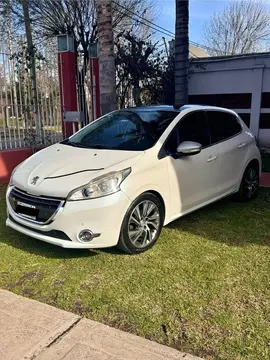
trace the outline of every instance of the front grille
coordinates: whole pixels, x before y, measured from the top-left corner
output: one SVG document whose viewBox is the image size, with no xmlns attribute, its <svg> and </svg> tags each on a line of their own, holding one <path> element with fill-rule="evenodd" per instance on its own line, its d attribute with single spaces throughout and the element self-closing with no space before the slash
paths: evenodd
<svg viewBox="0 0 270 360">
<path fill-rule="evenodd" d="M 28 194 L 26 192 L 16 188 L 13 188 L 9 194 L 9 203 L 13 210 L 18 216 L 27 220 L 41 224 L 46 224 L 50 222 L 53 217 L 59 209 L 64 203 L 62 199 L 43 197 Z"/>
<path fill-rule="evenodd" d="M 23 225 L 17 221 L 9 214 L 9 219 L 14 223 L 24 228 L 34 232 L 40 234 L 50 237 L 63 240 L 70 241 L 71 241 L 67 234 L 61 231 L 57 230 L 43 231 L 31 228 L 31 227 Z"/>
</svg>

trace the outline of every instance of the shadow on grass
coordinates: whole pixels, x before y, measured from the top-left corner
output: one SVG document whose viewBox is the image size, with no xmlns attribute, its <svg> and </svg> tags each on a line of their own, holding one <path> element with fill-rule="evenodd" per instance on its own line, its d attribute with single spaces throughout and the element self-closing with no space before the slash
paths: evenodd
<svg viewBox="0 0 270 360">
<path fill-rule="evenodd" d="M 34 254 L 39 255 L 50 258 L 65 259 L 79 258 L 97 256 L 101 252 L 114 255 L 129 255 L 122 252 L 115 247 L 100 249 L 69 249 L 56 246 L 21 234 L 11 229 L 7 228 L 4 233 L 0 231 L 1 242 L 18 249 Z"/>
<path fill-rule="evenodd" d="M 90 257 L 98 255 L 98 253 L 94 251 L 91 251 L 87 249 L 68 249 L 49 244 L 42 241 L 31 238 L 16 232 L 11 229 L 6 229 L 8 230 L 1 234 L 1 238 L 0 242 L 4 243 L 15 248 L 37 255 L 39 255 L 50 258 L 65 259 L 71 258 L 75 258 Z"/>
<path fill-rule="evenodd" d="M 266 189 L 260 189 L 258 198 L 248 203 L 239 203 L 234 201 L 230 198 L 223 199 L 202 209 L 198 210 L 175 221 L 167 226 L 167 229 L 173 229 L 186 232 L 195 235 L 203 237 L 203 238 L 233 246 L 244 246 L 253 244 L 270 246 L 270 190 Z"/>
</svg>

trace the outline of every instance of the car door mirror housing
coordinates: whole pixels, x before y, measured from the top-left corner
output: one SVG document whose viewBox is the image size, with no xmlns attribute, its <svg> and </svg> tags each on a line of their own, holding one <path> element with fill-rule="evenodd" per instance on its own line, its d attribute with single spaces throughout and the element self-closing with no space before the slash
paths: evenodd
<svg viewBox="0 0 270 360">
<path fill-rule="evenodd" d="M 189 141 L 183 141 L 177 148 L 177 154 L 180 155 L 186 156 L 191 155 L 195 155 L 201 152 L 202 148 L 202 146 L 200 143 Z"/>
</svg>

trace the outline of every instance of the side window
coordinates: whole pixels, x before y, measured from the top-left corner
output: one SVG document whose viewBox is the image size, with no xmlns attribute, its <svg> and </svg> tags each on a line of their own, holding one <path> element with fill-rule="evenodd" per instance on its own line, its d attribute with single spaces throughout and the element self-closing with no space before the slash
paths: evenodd
<svg viewBox="0 0 270 360">
<path fill-rule="evenodd" d="M 203 147 L 210 146 L 210 134 L 209 130 L 206 116 L 203 111 L 196 111 L 189 114 L 181 120 L 179 122 L 169 136 L 166 142 L 166 150 L 171 153 L 175 153 L 178 146 L 185 141 L 192 141 L 200 143 Z"/>
<path fill-rule="evenodd" d="M 237 117 L 232 114 L 226 112 L 218 111 L 208 111 L 207 114 L 210 130 L 212 143 L 214 143 L 222 141 L 234 136 L 241 132 L 242 128 L 237 118 Z"/>
<path fill-rule="evenodd" d="M 177 126 L 179 139 L 179 144 L 185 141 L 193 141 L 199 143 L 204 147 L 209 146 L 210 144 L 210 135 L 206 116 L 204 111 L 194 111 L 186 116 L 183 120 L 179 122 Z"/>
</svg>

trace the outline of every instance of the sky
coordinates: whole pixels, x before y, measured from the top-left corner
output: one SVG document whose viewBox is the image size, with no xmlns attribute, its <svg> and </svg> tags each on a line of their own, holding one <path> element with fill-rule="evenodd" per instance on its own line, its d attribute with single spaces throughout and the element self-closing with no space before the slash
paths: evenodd
<svg viewBox="0 0 270 360">
<path fill-rule="evenodd" d="M 222 11 L 226 5 L 228 5 L 233 1 L 238 1 L 236 0 L 190 0 L 190 40 L 194 42 L 203 44 L 204 40 L 203 36 L 205 23 L 209 20 L 214 13 Z M 155 0 L 156 7 L 156 11 L 157 15 L 154 21 L 157 24 L 175 33 L 175 0 Z M 268 5 L 270 12 L 270 0 L 264 0 Z M 165 35 L 161 34 L 162 33 L 158 34 L 161 37 Z"/>
</svg>

